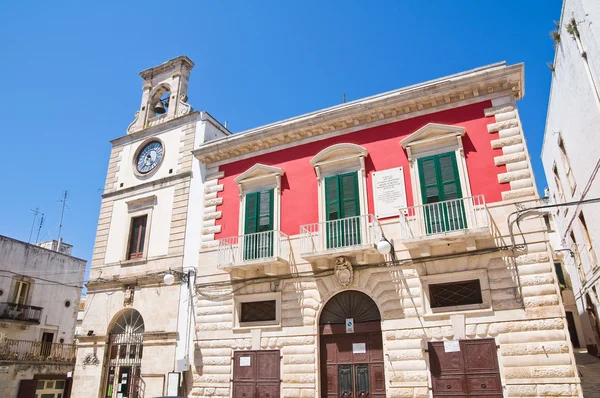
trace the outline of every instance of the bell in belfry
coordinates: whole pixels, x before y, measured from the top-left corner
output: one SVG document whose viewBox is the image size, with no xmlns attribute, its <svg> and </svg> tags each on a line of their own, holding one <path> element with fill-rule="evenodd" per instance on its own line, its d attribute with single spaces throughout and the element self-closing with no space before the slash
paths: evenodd
<svg viewBox="0 0 600 398">
<path fill-rule="evenodd" d="M 166 111 L 164 106 L 161 100 L 159 100 L 154 106 L 154 112 L 157 114 L 164 114 Z"/>
</svg>

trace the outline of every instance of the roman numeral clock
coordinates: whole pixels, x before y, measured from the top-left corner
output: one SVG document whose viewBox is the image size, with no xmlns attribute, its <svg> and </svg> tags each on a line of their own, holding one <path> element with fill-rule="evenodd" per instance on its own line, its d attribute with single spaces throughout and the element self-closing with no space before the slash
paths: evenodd
<svg viewBox="0 0 600 398">
<path fill-rule="evenodd" d="M 156 169 L 162 160 L 164 153 L 164 149 L 163 145 L 160 141 L 154 140 L 148 143 L 141 148 L 135 158 L 136 168 L 137 172 L 143 175 L 145 175 Z"/>
</svg>

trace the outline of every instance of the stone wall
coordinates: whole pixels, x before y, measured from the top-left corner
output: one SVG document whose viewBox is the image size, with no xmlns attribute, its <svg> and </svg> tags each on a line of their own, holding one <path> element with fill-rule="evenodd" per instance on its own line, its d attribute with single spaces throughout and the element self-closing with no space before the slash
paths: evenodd
<svg viewBox="0 0 600 398">
<path fill-rule="evenodd" d="M 21 380 L 26 380 L 33 379 L 34 375 L 41 375 L 46 374 L 55 376 L 56 375 L 65 375 L 65 380 L 67 377 L 67 373 L 73 371 L 73 364 L 43 364 L 19 363 L 4 361 L 0 361 L 0 367 L 8 366 L 8 372 L 0 373 L 0 396 L 3 398 L 17 398 Z"/>
<path fill-rule="evenodd" d="M 528 242 L 516 251 L 499 249 L 483 254 L 475 254 L 443 260 L 417 261 L 401 267 L 355 267 L 353 284 L 348 288 L 364 292 L 371 296 L 381 311 L 385 360 L 387 397 L 427 397 L 430 393 L 430 377 L 426 342 L 462 338 L 468 339 L 493 338 L 497 343 L 502 382 L 506 396 L 580 396 L 579 384 L 544 224 L 540 217 L 522 221 L 517 243 Z M 261 328 L 235 328 L 234 296 L 273 292 L 274 286 L 270 283 L 246 283 L 227 288 L 216 286 L 214 282 L 228 279 L 227 275 L 219 274 L 207 267 L 199 268 L 204 274 L 198 281 L 196 308 L 197 328 L 193 396 L 230 396 L 233 351 L 256 349 L 281 349 L 282 397 L 311 397 L 320 395 L 320 377 L 318 321 L 322 308 L 332 296 L 344 290 L 331 275 L 286 279 L 277 287 L 281 292 L 281 325 Z M 489 289 L 491 306 L 486 309 L 435 314 L 427 313 L 423 295 L 423 277 L 438 274 L 452 275 L 456 272 L 483 270 Z M 499 203 L 489 207 L 494 223 L 492 237 L 477 243 L 477 249 L 500 247 L 510 243 L 506 221 L 507 215 L 516 209 L 514 205 Z M 298 236 L 290 237 L 293 252 L 291 271 L 310 271 L 311 267 L 299 255 Z M 432 253 L 439 255 L 464 251 L 464 243 L 458 243 L 436 247 Z M 396 220 L 383 224 L 386 235 L 398 242 Z M 464 314 L 464 332 L 450 321 L 451 314 Z M 211 264 L 215 253 L 207 249 L 201 254 L 201 264 Z M 399 259 L 408 259 L 408 252 L 398 243 Z"/>
</svg>

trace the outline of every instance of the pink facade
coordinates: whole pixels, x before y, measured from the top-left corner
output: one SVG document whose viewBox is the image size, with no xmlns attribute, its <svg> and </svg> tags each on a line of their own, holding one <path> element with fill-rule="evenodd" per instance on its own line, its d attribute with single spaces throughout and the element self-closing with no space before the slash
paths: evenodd
<svg viewBox="0 0 600 398">
<path fill-rule="evenodd" d="M 371 172 L 400 166 L 404 167 L 408 206 L 413 205 L 411 179 L 409 173 L 407 154 L 400 144 L 401 140 L 428 123 L 437 123 L 464 127 L 466 132 L 462 139 L 464 148 L 472 195 L 483 194 L 487 203 L 502 201 L 502 192 L 510 190 L 509 184 L 499 184 L 497 175 L 506 172 L 506 166 L 495 166 L 494 158 L 502 155 L 502 149 L 492 149 L 491 141 L 498 138 L 498 132 L 488 133 L 488 125 L 495 122 L 494 116 L 485 117 L 484 109 L 492 107 L 491 101 L 483 101 L 474 104 L 374 127 L 249 158 L 219 166 L 225 177 L 219 180 L 224 189 L 218 196 L 223 198 L 223 204 L 216 208 L 223 213 L 216 225 L 221 225 L 221 232 L 215 235 L 215 239 L 244 234 L 238 230 L 240 209 L 239 191 L 234 179 L 257 163 L 279 167 L 285 172 L 281 182 L 281 231 L 289 235 L 297 235 L 300 230 L 300 225 L 318 222 L 318 204 L 317 181 L 314 168 L 310 165 L 310 160 L 323 149 L 338 143 L 353 143 L 364 147 L 369 154 L 366 160 L 368 208 L 370 213 L 374 214 Z"/>
</svg>

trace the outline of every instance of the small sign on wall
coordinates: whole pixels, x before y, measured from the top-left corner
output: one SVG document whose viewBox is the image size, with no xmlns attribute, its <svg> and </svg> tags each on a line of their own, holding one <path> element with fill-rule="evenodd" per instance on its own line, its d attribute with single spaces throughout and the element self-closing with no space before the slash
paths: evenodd
<svg viewBox="0 0 600 398">
<path fill-rule="evenodd" d="M 453 352 L 458 352 L 460 351 L 460 347 L 459 342 L 458 340 L 446 340 L 448 341 L 444 341 L 444 350 L 446 353 Z"/>
<path fill-rule="evenodd" d="M 354 322 L 353 318 L 347 318 L 346 321 L 345 326 L 346 324 L 346 333 L 354 333 Z"/>
<path fill-rule="evenodd" d="M 0 373 L 9 373 L 9 366 L 0 366 Z"/>
<path fill-rule="evenodd" d="M 366 353 L 366 343 L 353 343 L 352 347 L 353 353 L 354 354 L 362 354 Z"/>
<path fill-rule="evenodd" d="M 372 178 L 374 205 L 375 214 L 377 218 L 382 218 L 395 216 L 399 216 L 399 209 L 407 207 L 407 202 L 404 175 L 402 166 L 390 169 L 373 172 L 371 174 Z"/>
<path fill-rule="evenodd" d="M 239 366 L 242 367 L 247 367 L 251 366 L 251 357 L 249 356 L 240 356 L 239 359 Z"/>
</svg>

